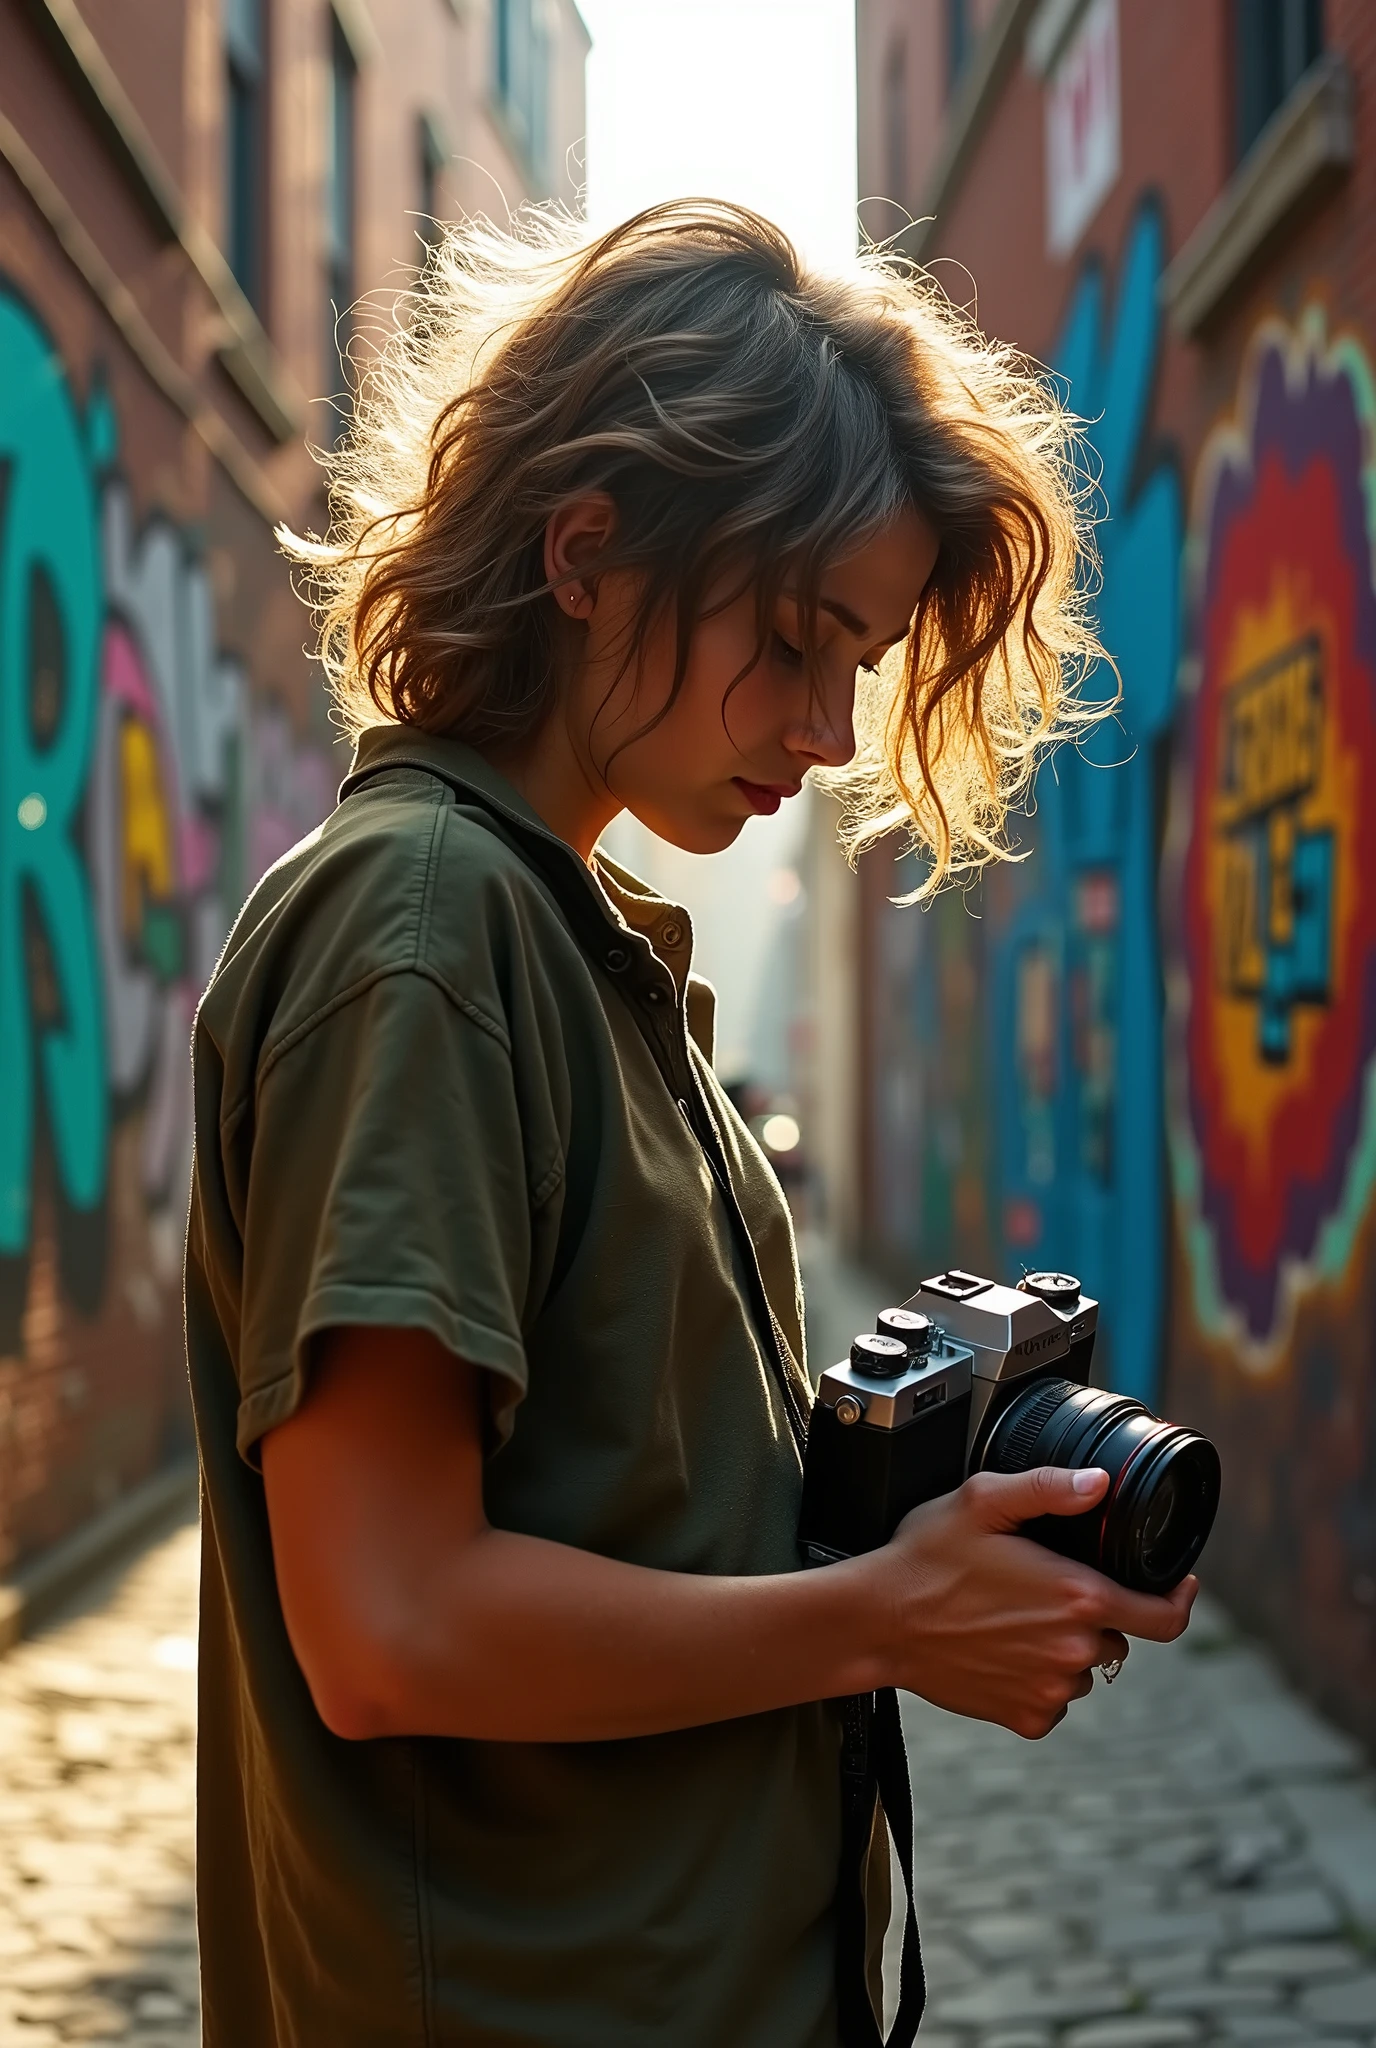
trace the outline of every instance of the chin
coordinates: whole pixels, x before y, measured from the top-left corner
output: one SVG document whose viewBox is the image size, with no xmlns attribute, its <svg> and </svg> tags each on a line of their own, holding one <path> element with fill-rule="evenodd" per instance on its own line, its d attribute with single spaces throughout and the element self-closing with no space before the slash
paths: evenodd
<svg viewBox="0 0 1376 2048">
<path fill-rule="evenodd" d="M 660 838 L 682 851 L 696 855 L 709 855 L 723 851 L 736 841 L 749 819 L 723 814 L 691 816 L 642 815 L 637 813 L 643 823 Z"/>
</svg>

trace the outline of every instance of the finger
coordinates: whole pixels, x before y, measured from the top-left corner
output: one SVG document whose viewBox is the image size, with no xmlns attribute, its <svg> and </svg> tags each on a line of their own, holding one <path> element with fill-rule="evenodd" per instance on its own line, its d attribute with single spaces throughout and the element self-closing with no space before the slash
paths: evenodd
<svg viewBox="0 0 1376 2048">
<path fill-rule="evenodd" d="M 1042 1740 L 1067 1717 L 1069 1705 L 1063 1704 L 1050 1713 L 1029 1715 L 1025 1722 L 1013 1724 L 1015 1731 L 1026 1739 Z"/>
<path fill-rule="evenodd" d="M 1096 1665 L 1100 1666 L 1124 1663 L 1130 1653 L 1130 1646 L 1126 1637 L 1116 1629 L 1101 1630 L 1099 1653 L 1095 1660 Z"/>
<path fill-rule="evenodd" d="M 1044 1514 L 1073 1515 L 1086 1512 L 1101 1500 L 1108 1485 L 1108 1473 L 1098 1468 L 1073 1471 L 1041 1465 L 1021 1474 L 975 1474 L 960 1491 L 984 1528 L 995 1531 L 1011 1531 Z"/>
<path fill-rule="evenodd" d="M 1168 1642 L 1176 1640 L 1187 1625 L 1191 1608 L 1198 1591 L 1198 1580 L 1190 1575 L 1165 1596 L 1138 1593 L 1110 1582 L 1111 1592 L 1102 1603 L 1101 1624 L 1146 1640 Z"/>
<path fill-rule="evenodd" d="M 1081 1699 L 1087 1696 L 1093 1690 L 1094 1676 L 1094 1669 L 1091 1667 L 1078 1674 L 1072 1684 L 1069 1694 L 1070 1701 Z"/>
</svg>

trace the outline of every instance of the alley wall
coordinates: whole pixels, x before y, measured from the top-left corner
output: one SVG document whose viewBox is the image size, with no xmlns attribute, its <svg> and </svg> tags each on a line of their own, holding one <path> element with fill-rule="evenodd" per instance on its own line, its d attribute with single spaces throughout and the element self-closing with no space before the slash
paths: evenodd
<svg viewBox="0 0 1376 2048">
<path fill-rule="evenodd" d="M 860 1237 L 896 1285 L 953 1262 L 1001 1273 L 1068 1266 L 1104 1304 L 1106 1380 L 1215 1435 L 1224 1456 L 1224 1500 L 1206 1571 L 1238 1612 L 1272 1637 L 1302 1685 L 1370 1742 L 1376 1739 L 1376 593 L 1376 380 L 1376 17 L 1354 0 L 1232 8 L 1218 0 L 1097 0 L 997 9 L 936 135 L 923 128 L 906 246 L 985 327 L 1046 363 L 1086 428 L 1086 473 L 1097 493 L 1102 574 L 1095 607 L 1123 689 L 1116 716 L 1045 770 L 1013 836 L 1026 857 L 920 914 L 891 906 L 918 871 L 883 849 L 866 862 Z M 951 10 L 918 4 L 903 17 L 861 6 L 860 89 L 874 97 L 907 20 L 929 41 Z M 861 124 L 861 192 L 883 192 L 882 127 Z M 1271 22 L 1269 102 L 1259 99 L 1252 31 Z M 1087 694 L 1111 696 L 1115 679 L 1101 668 Z"/>
</svg>

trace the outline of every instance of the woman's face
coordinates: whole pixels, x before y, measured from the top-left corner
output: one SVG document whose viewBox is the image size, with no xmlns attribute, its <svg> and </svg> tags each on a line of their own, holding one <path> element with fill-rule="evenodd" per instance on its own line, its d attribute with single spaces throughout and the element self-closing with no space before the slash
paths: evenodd
<svg viewBox="0 0 1376 2048">
<path fill-rule="evenodd" d="M 799 605 L 786 591 L 776 603 L 762 652 L 751 665 L 758 633 L 753 589 L 696 627 L 681 689 L 661 720 L 639 738 L 632 737 L 669 699 L 674 665 L 673 632 L 667 624 L 649 637 L 637 666 L 618 678 L 637 597 L 630 574 L 603 573 L 592 592 L 572 583 L 563 603 L 587 623 L 587 650 L 565 706 L 566 730 L 617 800 L 656 834 L 688 851 L 707 854 L 728 846 L 752 815 L 772 813 L 798 792 L 808 768 L 843 765 L 854 755 L 853 708 L 857 670 L 871 666 L 906 633 L 937 556 L 938 536 L 923 516 L 909 510 L 824 574 L 820 591 L 816 672 L 810 678 L 801 657 Z"/>
</svg>

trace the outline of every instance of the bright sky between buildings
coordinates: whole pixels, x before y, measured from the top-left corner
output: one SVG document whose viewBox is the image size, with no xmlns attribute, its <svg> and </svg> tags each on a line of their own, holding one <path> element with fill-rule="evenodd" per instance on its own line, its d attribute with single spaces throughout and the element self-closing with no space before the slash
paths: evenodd
<svg viewBox="0 0 1376 2048">
<path fill-rule="evenodd" d="M 856 175 L 853 0 L 579 0 L 593 43 L 588 68 L 588 209 L 594 225 L 607 226 L 659 198 L 696 194 L 739 199 L 776 219 L 815 260 L 842 260 L 856 248 Z"/>
<path fill-rule="evenodd" d="M 774 218 L 815 262 L 844 262 L 856 249 L 854 0 L 578 0 L 594 42 L 588 65 L 587 187 L 590 222 L 603 228 L 660 199 L 690 195 L 735 198 Z M 801 822 L 802 797 L 771 819 L 752 820 L 731 850 L 705 861 L 670 850 L 628 819 L 611 828 L 608 848 L 666 893 L 687 904 L 694 917 L 698 968 L 719 986 L 718 1065 L 728 1077 L 765 1067 L 759 1030 L 760 996 L 779 919 L 798 910 L 791 867 Z"/>
</svg>

